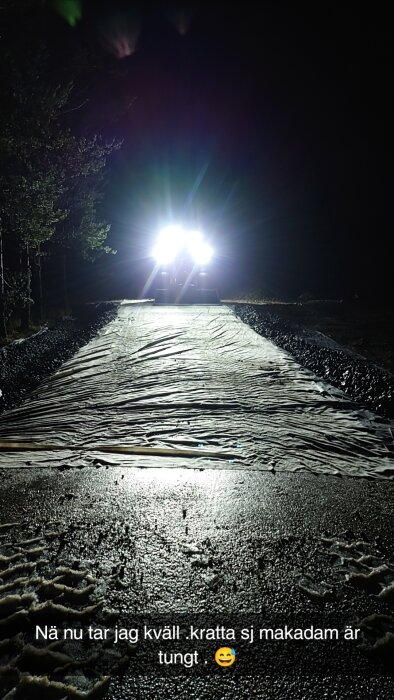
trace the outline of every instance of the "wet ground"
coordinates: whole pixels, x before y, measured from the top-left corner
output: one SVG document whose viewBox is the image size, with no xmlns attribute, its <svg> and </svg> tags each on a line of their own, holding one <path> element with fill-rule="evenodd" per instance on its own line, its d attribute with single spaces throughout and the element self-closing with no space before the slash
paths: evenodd
<svg viewBox="0 0 394 700">
<path fill-rule="evenodd" d="M 24 588 L 46 601 L 33 579 L 38 573 L 50 580 L 59 565 L 83 574 L 94 586 L 88 600 L 67 606 L 82 609 L 104 600 L 104 611 L 90 611 L 85 622 L 100 624 L 112 610 L 119 625 L 131 625 L 141 613 L 187 615 L 194 624 L 204 612 L 206 620 L 255 619 L 268 623 L 329 624 L 341 627 L 374 615 L 364 653 L 355 643 L 346 647 L 345 663 L 338 677 L 337 660 L 327 662 L 327 644 L 313 642 L 313 666 L 299 678 L 296 669 L 288 668 L 276 647 L 261 650 L 261 671 L 252 678 L 244 675 L 240 658 L 236 677 L 212 666 L 209 677 L 192 676 L 187 668 L 164 680 L 153 667 L 150 675 L 134 678 L 132 661 L 120 677 L 116 670 L 108 696 L 122 700 L 128 698 L 244 697 L 269 698 L 322 698 L 326 693 L 338 698 L 390 698 L 394 686 L 382 661 L 393 653 L 389 638 L 380 626 L 377 614 L 391 620 L 393 600 L 394 484 L 302 474 L 273 474 L 239 471 L 101 468 L 63 471 L 2 470 L 2 523 L 15 523 L 11 530 L 1 530 L 1 547 L 36 538 L 35 547 L 44 547 Z M 97 673 L 107 667 L 102 649 Z M 81 678 L 74 678 L 72 685 L 78 686 Z M 49 697 L 41 687 L 41 698 Z M 212 642 L 212 654 L 219 643 Z"/>
<path fill-rule="evenodd" d="M 394 625 L 394 483 L 377 470 L 378 478 L 362 479 L 364 457 L 371 449 L 368 420 L 357 410 L 351 422 L 364 450 L 351 458 L 356 478 L 346 476 L 344 463 L 335 476 L 329 462 L 325 473 L 320 460 L 309 471 L 263 470 L 240 461 L 227 464 L 226 421 L 220 422 L 222 445 L 208 444 L 209 450 L 223 448 L 226 458 L 189 458 L 187 469 L 169 454 L 137 455 L 92 454 L 92 459 L 56 456 L 50 469 L 43 458 L 35 469 L 35 452 L 18 468 L 18 453 L 9 454 L 10 469 L 2 452 L 0 507 L 0 666 L 5 667 L 0 698 L 111 698 L 115 699 L 199 698 L 332 698 L 361 700 L 393 698 L 394 682 L 389 674 L 393 653 Z M 268 625 L 358 627 L 362 633 L 358 641 L 330 645 L 318 641 L 302 647 L 299 657 L 281 643 L 256 648 L 258 665 L 250 673 L 247 647 L 232 642 L 239 656 L 233 668 L 221 669 L 212 662 L 215 649 L 222 644 L 214 640 L 202 652 L 207 663 L 202 669 L 174 666 L 166 677 L 154 666 L 137 674 L 134 645 L 88 644 L 86 650 L 58 642 L 28 645 L 34 624 L 114 626 L 127 626 L 149 614 L 157 621 L 217 622 Z M 133 323 L 122 323 L 120 355 L 126 368 L 133 353 L 135 364 L 125 386 L 111 354 L 107 358 L 120 399 L 126 397 L 135 410 L 119 412 L 118 437 L 129 436 L 128 445 L 140 444 L 144 422 L 134 391 L 141 391 L 141 375 L 160 371 L 161 363 L 170 363 L 171 342 L 164 328 L 154 325 L 157 344 L 137 336 L 132 345 Z M 259 361 L 280 363 L 290 391 L 299 392 L 304 408 L 311 408 L 310 399 L 326 426 L 345 425 L 354 406 L 327 387 L 316 391 L 316 380 L 255 335 L 252 357 L 266 348 Z M 83 399 L 95 442 L 100 442 L 100 420 L 107 441 L 111 400 L 104 405 L 105 380 L 96 381 L 98 353 L 82 350 L 75 395 L 72 391 L 74 372 L 63 368 L 68 407 L 74 408 L 68 424 L 77 423 L 71 434 L 81 429 L 72 398 L 92 379 L 95 393 L 87 391 Z M 171 376 L 179 394 L 160 393 L 149 385 L 150 408 L 141 412 L 152 423 L 151 448 L 174 447 L 170 411 L 179 410 L 179 395 L 190 376 L 186 353 Z M 33 439 L 31 419 L 44 396 L 45 411 L 36 426 L 54 441 L 61 433 L 49 431 L 57 423 L 70 443 L 62 415 L 50 419 L 54 397 L 61 384 L 61 377 L 44 384 L 24 407 L 28 439 Z M 241 402 L 240 384 L 234 385 L 228 421 L 245 418 L 247 398 L 260 401 L 256 421 L 266 414 L 266 423 L 279 431 L 281 420 L 272 423 L 261 388 L 251 383 Z M 194 373 L 194 420 L 181 431 L 189 438 L 188 449 L 207 449 L 201 440 L 205 414 L 213 408 L 200 400 L 205 390 Z M 246 343 L 238 368 L 225 361 L 209 378 L 218 398 L 232 367 L 238 382 L 246 380 L 252 345 Z M 197 346 L 191 349 L 193 360 L 223 358 L 223 329 L 214 334 L 219 345 L 211 356 Z M 283 383 L 275 394 L 275 381 L 266 382 L 271 404 L 282 396 Z M 5 415 L 1 430 L 12 431 L 17 412 Z M 163 402 L 161 436 L 153 408 Z M 235 323 L 229 345 L 234 349 L 240 337 Z M 177 338 L 178 351 L 186 350 L 190 337 Z M 372 444 L 388 423 L 378 421 Z M 301 460 L 311 447 L 298 442 Z M 246 440 L 256 423 L 242 425 Z M 283 454 L 287 453 L 285 431 L 280 442 Z M 216 410 L 208 419 L 215 424 L 219 418 Z"/>
</svg>

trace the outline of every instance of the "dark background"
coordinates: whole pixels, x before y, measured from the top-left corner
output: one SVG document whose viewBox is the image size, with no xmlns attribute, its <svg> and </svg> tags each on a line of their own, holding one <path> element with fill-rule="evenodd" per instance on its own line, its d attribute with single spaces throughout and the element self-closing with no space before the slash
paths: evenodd
<svg viewBox="0 0 394 700">
<path fill-rule="evenodd" d="M 112 227 L 108 242 L 118 251 L 116 256 L 107 256 L 93 265 L 77 268 L 75 284 L 85 296 L 115 298 L 140 295 L 151 265 L 149 257 L 159 226 L 172 220 L 199 225 L 209 235 L 216 252 L 215 269 L 221 294 L 229 297 L 251 291 L 290 299 L 306 292 L 314 296 L 389 300 L 392 290 L 391 260 L 388 253 L 391 229 L 391 133 L 393 116 L 390 104 L 391 23 L 382 3 L 366 10 L 352 2 L 323 3 L 263 2 L 258 8 L 252 4 L 209 4 L 111 2 L 83 2 L 81 20 L 72 27 L 49 6 L 41 28 L 54 53 L 54 70 L 62 73 L 84 45 L 97 52 L 97 70 L 85 75 L 83 61 L 76 69 L 89 101 L 69 117 L 79 129 L 95 128 L 124 140 L 122 149 L 111 158 L 104 208 Z"/>
</svg>

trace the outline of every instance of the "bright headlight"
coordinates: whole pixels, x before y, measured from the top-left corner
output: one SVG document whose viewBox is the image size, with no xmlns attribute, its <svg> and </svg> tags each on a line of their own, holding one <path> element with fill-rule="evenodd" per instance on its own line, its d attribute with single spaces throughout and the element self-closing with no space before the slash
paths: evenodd
<svg viewBox="0 0 394 700">
<path fill-rule="evenodd" d="M 185 230 L 180 226 L 171 225 L 162 229 L 159 235 L 157 244 L 153 251 L 153 255 L 158 265 L 167 265 L 174 261 L 180 253 L 188 253 L 192 258 L 196 265 L 205 265 L 209 263 L 213 254 L 211 246 L 205 242 L 201 232 L 197 230 Z"/>
<path fill-rule="evenodd" d="M 172 263 L 184 245 L 184 232 L 180 226 L 167 226 L 160 232 L 158 242 L 153 251 L 153 255 L 159 265 L 163 265 Z"/>
<path fill-rule="evenodd" d="M 201 232 L 197 230 L 187 231 L 187 247 L 189 252 L 192 257 L 194 262 L 199 265 L 204 265 L 210 262 L 213 253 L 212 248 L 204 241 L 203 236 Z"/>
<path fill-rule="evenodd" d="M 190 247 L 190 252 L 192 256 L 195 263 L 199 265 L 205 265 L 209 263 L 212 257 L 213 253 L 212 246 L 201 240 Z"/>
<path fill-rule="evenodd" d="M 174 261 L 175 257 L 176 257 L 177 251 L 172 250 L 164 247 L 158 244 L 153 251 L 153 255 L 158 265 L 165 265 L 170 263 Z"/>
<path fill-rule="evenodd" d="M 163 243 L 167 243 L 181 247 L 184 243 L 185 233 L 182 227 L 178 225 L 170 225 L 165 227 L 160 231 L 159 236 L 159 241 Z"/>
</svg>

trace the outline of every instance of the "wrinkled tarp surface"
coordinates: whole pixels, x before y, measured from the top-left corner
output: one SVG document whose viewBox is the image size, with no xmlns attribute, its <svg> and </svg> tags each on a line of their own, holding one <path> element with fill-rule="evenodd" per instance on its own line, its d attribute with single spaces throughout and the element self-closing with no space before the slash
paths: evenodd
<svg viewBox="0 0 394 700">
<path fill-rule="evenodd" d="M 0 441 L 26 442 L 44 446 L 37 451 L 0 451 L 0 466 L 79 466 L 113 464 L 148 467 L 236 468 L 291 471 L 304 470 L 345 475 L 394 478 L 393 442 L 390 423 L 356 407 L 340 392 L 318 380 L 285 352 L 257 334 L 236 317 L 232 310 L 224 306 L 164 306 L 139 305 L 123 302 L 115 319 L 46 381 L 18 408 L 7 412 L 0 418 Z M 138 454 L 122 454 L 122 449 L 132 446 Z"/>
</svg>

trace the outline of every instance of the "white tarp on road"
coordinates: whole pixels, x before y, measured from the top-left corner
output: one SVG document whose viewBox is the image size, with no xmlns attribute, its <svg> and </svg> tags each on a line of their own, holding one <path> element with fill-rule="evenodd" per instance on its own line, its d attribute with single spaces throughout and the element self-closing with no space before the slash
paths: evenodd
<svg viewBox="0 0 394 700">
<path fill-rule="evenodd" d="M 59 449 L 41 448 L 37 451 L 0 452 L 0 466 L 81 466 L 104 463 L 148 467 L 166 466 L 269 469 L 293 471 L 303 469 L 312 471 L 357 476 L 394 477 L 394 460 L 387 446 L 391 439 L 390 425 L 370 413 L 355 409 L 344 395 L 321 382 L 301 367 L 286 353 L 245 325 L 225 306 L 160 307 L 125 303 L 120 306 L 116 318 L 57 372 L 47 380 L 19 408 L 6 412 L 0 419 L 0 442 L 10 441 L 53 446 Z M 121 454 L 122 448 L 135 447 L 136 454 Z"/>
</svg>

